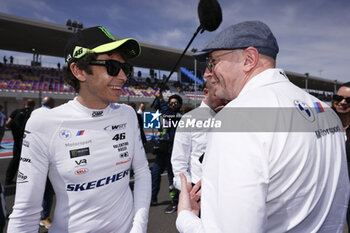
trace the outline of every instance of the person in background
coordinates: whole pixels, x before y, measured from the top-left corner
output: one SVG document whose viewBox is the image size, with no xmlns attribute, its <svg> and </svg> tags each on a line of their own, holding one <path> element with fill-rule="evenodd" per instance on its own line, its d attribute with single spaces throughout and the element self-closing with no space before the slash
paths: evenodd
<svg viewBox="0 0 350 233">
<path fill-rule="evenodd" d="M 22 145 L 23 138 L 26 136 L 25 131 L 25 126 L 31 114 L 35 107 L 35 100 L 29 99 L 24 102 L 24 108 L 14 110 L 11 114 L 6 123 L 6 127 L 10 129 L 12 133 L 14 142 L 13 151 L 13 157 L 10 162 L 7 169 L 6 174 L 6 178 L 5 185 L 10 185 L 15 184 L 13 180 L 17 173 L 21 155 Z"/>
<path fill-rule="evenodd" d="M 348 166 L 349 169 L 350 167 L 350 82 L 345 82 L 347 83 L 342 84 L 339 89 L 336 95 L 333 96 L 332 108 L 335 110 L 341 120 L 344 131 L 346 143 L 346 151 Z M 347 223 L 349 227 L 350 225 L 350 208 L 348 208 L 347 215 Z M 349 172 L 349 178 L 350 176 L 350 170 Z"/>
<path fill-rule="evenodd" d="M 335 112 L 327 105 L 290 82 L 283 70 L 275 68 L 277 55 L 279 48 L 275 37 L 267 25 L 259 21 L 245 21 L 228 27 L 208 42 L 200 51 L 193 55 L 200 61 L 206 61 L 207 66 L 204 77 L 215 86 L 215 95 L 219 98 L 231 101 L 216 115 L 215 120 L 222 122 L 222 127 L 211 131 L 209 135 L 207 148 L 204 158 L 202 180 L 191 189 L 192 185 L 188 183 L 185 176 L 181 173 L 181 190 L 176 225 L 179 232 L 233 232 L 277 232 L 343 232 L 350 190 L 345 148 L 345 141 L 341 123 Z M 200 186 L 202 195 L 197 195 Z M 197 216 L 201 210 L 201 219 Z M 255 112 L 262 114 L 251 114 Z"/>
<path fill-rule="evenodd" d="M 205 154 L 207 143 L 207 130 L 203 130 L 189 127 L 183 128 L 178 128 L 175 134 L 174 143 L 171 158 L 171 162 L 174 175 L 174 187 L 181 191 L 181 182 L 179 174 L 182 173 L 186 176 L 187 180 L 193 184 L 193 185 L 200 181 L 202 174 L 202 166 L 201 162 Z M 206 98 L 202 101 L 200 106 L 193 110 L 183 115 L 184 116 L 180 119 L 185 122 L 189 120 L 205 121 L 209 119 L 213 119 L 218 111 L 222 109 L 226 103 L 226 101 L 216 97 L 214 93 L 214 87 L 210 82 L 206 82 L 206 86 L 203 90 Z"/>
<path fill-rule="evenodd" d="M 166 168 L 168 173 L 169 189 L 169 194 L 171 199 L 171 203 L 166 208 L 163 213 L 170 214 L 176 212 L 177 208 L 178 198 L 178 190 L 174 187 L 173 182 L 174 175 L 172 170 L 171 163 L 171 155 L 176 128 L 176 123 L 180 120 L 182 115 L 181 111 L 182 103 L 182 98 L 178 95 L 171 95 L 168 99 L 168 101 L 165 101 L 161 92 L 157 91 L 155 95 L 156 95 L 156 100 L 154 106 L 155 109 L 160 111 L 164 119 L 171 126 L 165 129 L 160 133 L 161 137 L 159 148 L 155 153 L 156 154 L 156 158 L 151 171 L 152 177 L 152 197 L 151 204 L 152 206 L 157 205 L 158 202 L 157 197 L 160 189 L 161 175 Z"/>
<path fill-rule="evenodd" d="M 145 145 L 147 141 L 146 138 L 144 131 L 143 124 L 143 120 L 141 114 L 138 114 L 137 112 L 137 116 L 140 130 L 141 139 L 144 146 Z M 129 107 L 130 105 L 136 112 L 136 104 L 133 102 L 128 103 Z"/>
<path fill-rule="evenodd" d="M 49 179 L 46 180 L 46 185 L 42 204 L 42 208 L 43 208 L 40 221 L 40 226 L 47 228 L 45 229 L 49 229 L 52 223 L 52 221 L 50 217 L 51 210 L 53 202 L 53 198 L 54 192 L 52 185 Z M 31 117 L 41 113 L 49 110 L 55 107 L 55 101 L 52 97 L 48 96 L 45 96 L 42 100 L 41 105 L 42 105 L 40 108 L 36 109 L 32 112 Z M 29 144 L 24 139 L 23 144 L 25 146 L 29 146 Z"/>
<path fill-rule="evenodd" d="M 65 79 L 79 95 L 67 103 L 33 116 L 29 120 L 26 126 L 28 147 L 23 147 L 22 158 L 19 169 L 22 175 L 17 178 L 16 196 L 13 211 L 9 217 L 8 232 L 38 232 L 42 199 L 44 194 L 46 177 L 48 176 L 55 191 L 56 202 L 53 222 L 49 230 L 54 233 L 71 232 L 97 232 L 146 233 L 151 195 L 151 179 L 149 167 L 141 140 L 135 111 L 130 106 L 123 104 L 118 104 L 122 87 L 132 74 L 132 66 L 126 61 L 139 55 L 141 50 L 138 42 L 132 38 L 117 40 L 105 27 L 97 26 L 80 30 L 72 35 L 67 42 L 64 54 L 66 62 L 65 73 Z M 131 170 L 133 170 L 134 186 L 133 192 L 129 186 Z"/>
<path fill-rule="evenodd" d="M 138 114 L 141 114 L 142 117 L 144 110 L 145 112 L 145 104 L 144 103 L 140 103 L 139 108 L 137 111 Z"/>
<path fill-rule="evenodd" d="M 0 149 L 4 149 L 5 148 L 1 146 L 1 144 L 3 137 L 5 133 L 5 126 L 6 120 L 6 116 L 3 112 L 3 107 L 4 106 L 0 105 Z"/>
</svg>

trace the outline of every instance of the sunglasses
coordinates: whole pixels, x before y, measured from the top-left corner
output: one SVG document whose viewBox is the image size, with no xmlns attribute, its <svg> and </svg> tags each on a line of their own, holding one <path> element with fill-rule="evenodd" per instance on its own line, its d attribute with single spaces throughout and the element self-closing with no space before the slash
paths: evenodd
<svg viewBox="0 0 350 233">
<path fill-rule="evenodd" d="M 176 102 L 170 102 L 169 105 L 178 105 L 180 103 Z"/>
<path fill-rule="evenodd" d="M 339 102 L 341 102 L 344 98 L 346 102 L 349 103 L 350 103 L 350 97 L 346 97 L 339 95 L 333 95 L 333 100 Z"/>
<path fill-rule="evenodd" d="M 132 70 L 133 66 L 131 64 L 124 62 L 126 63 L 122 63 L 118 61 L 114 60 L 94 60 L 96 61 L 92 61 L 89 63 L 90 65 L 105 66 L 108 74 L 111 76 L 116 76 L 119 74 L 120 70 L 121 68 L 125 74 L 127 78 L 130 78 L 132 74 Z"/>
</svg>

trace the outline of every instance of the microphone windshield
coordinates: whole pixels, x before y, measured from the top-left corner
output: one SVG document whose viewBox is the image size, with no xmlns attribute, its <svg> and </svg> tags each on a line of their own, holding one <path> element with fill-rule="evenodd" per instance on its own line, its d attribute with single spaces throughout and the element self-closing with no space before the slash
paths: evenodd
<svg viewBox="0 0 350 233">
<path fill-rule="evenodd" d="M 222 13 L 221 8 L 217 0 L 200 0 L 198 7 L 198 14 L 200 22 L 201 25 L 203 29 L 209 31 L 213 31 L 217 29 L 221 23 L 222 21 Z"/>
</svg>

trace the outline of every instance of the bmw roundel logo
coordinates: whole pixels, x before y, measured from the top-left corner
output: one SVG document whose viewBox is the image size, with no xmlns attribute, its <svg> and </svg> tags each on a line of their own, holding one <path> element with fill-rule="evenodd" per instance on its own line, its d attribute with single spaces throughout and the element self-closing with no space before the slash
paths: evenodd
<svg viewBox="0 0 350 233">
<path fill-rule="evenodd" d="M 313 112 L 309 106 L 305 103 L 299 100 L 294 100 L 294 104 L 297 108 L 298 112 L 307 120 L 311 122 L 313 122 L 315 119 L 314 113 Z"/>
<path fill-rule="evenodd" d="M 66 140 L 70 139 L 72 134 L 71 133 L 69 130 L 61 130 L 59 133 L 59 137 L 64 140 Z"/>
</svg>

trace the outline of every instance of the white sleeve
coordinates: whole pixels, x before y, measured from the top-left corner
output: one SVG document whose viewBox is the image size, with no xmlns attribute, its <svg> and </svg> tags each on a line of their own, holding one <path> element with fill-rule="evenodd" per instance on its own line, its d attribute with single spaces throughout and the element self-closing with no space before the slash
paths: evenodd
<svg viewBox="0 0 350 233">
<path fill-rule="evenodd" d="M 42 133 L 41 129 L 46 128 L 42 126 L 42 120 L 33 117 L 29 119 L 26 125 L 25 136 L 23 140 L 23 143 L 21 155 L 21 159 L 18 172 L 16 189 L 15 202 L 12 213 L 11 213 L 7 232 L 11 233 L 26 232 L 38 232 L 40 216 L 42 208 L 42 202 L 47 176 L 49 161 L 47 155 L 48 136 Z"/>
<path fill-rule="evenodd" d="M 204 231 L 201 224 L 201 219 L 191 212 L 187 210 L 183 210 L 178 216 L 176 220 L 176 226 L 179 232 L 182 233 L 200 233 L 204 232 Z"/>
<path fill-rule="evenodd" d="M 217 133 L 209 141 L 203 166 L 202 187 L 201 219 L 195 217 L 196 216 L 184 211 L 178 217 L 176 225 L 179 231 L 185 233 L 210 232 L 220 233 L 236 231 L 241 233 L 250 232 L 266 232 L 266 207 L 265 202 L 267 194 L 268 172 L 267 165 L 265 158 L 266 145 L 261 140 L 262 134 L 246 133 Z"/>
<path fill-rule="evenodd" d="M 190 169 L 189 164 L 190 166 L 191 152 L 191 133 L 189 132 L 181 132 L 177 131 L 175 135 L 172 153 L 171 158 L 171 162 L 174 175 L 174 186 L 179 190 L 181 190 L 181 182 L 179 174 L 183 172 L 186 177 L 188 182 L 191 182 L 191 177 L 189 169 Z"/>
<path fill-rule="evenodd" d="M 151 196 L 151 175 L 146 156 L 142 142 L 140 134 L 139 126 L 135 114 L 134 119 L 134 128 L 135 154 L 133 160 L 132 166 L 134 173 L 134 177 L 135 181 L 134 186 L 134 214 L 133 226 L 130 233 L 147 233 L 147 228 L 149 211 Z"/>
</svg>

